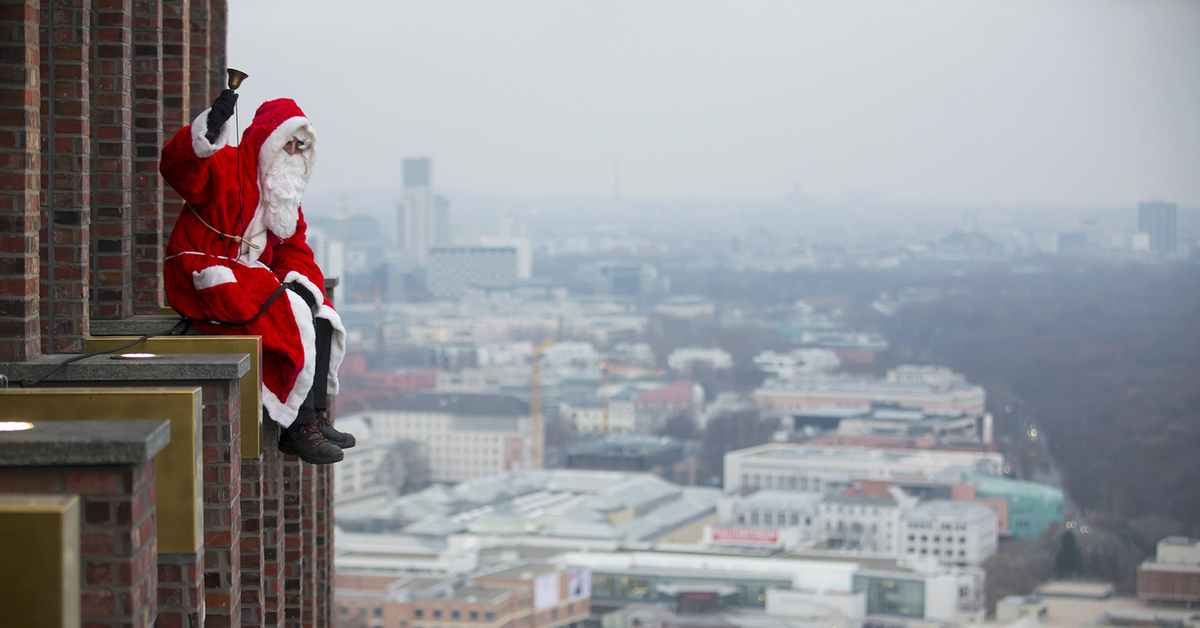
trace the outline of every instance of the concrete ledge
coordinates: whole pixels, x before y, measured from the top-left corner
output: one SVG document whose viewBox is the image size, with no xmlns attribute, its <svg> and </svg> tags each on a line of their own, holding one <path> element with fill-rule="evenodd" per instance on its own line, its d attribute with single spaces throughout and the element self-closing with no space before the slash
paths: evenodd
<svg viewBox="0 0 1200 628">
<path fill-rule="evenodd" d="M 125 382 L 135 380 L 158 381 L 186 381 L 238 379 L 249 371 L 251 362 L 247 354 L 163 354 L 147 359 L 122 359 L 107 355 L 93 356 L 68 365 L 48 378 L 45 382 Z M 0 363 L 0 373 L 8 378 L 11 386 L 19 380 L 33 380 L 42 376 L 66 360 L 77 356 L 66 354 L 45 355 L 33 361 Z"/>
<path fill-rule="evenodd" d="M 0 466 L 79 466 L 102 465 L 134 465 L 150 460 L 170 442 L 169 422 L 165 420 L 129 420 L 125 421 L 59 421 L 35 422 L 30 430 L 0 432 Z"/>
<path fill-rule="evenodd" d="M 90 334 L 94 336 L 141 336 L 149 334 L 164 334 L 172 329 L 182 318 L 177 315 L 138 315 L 127 318 L 110 320 L 102 319 L 94 319 L 90 321 L 89 328 Z M 198 333 L 191 330 L 189 333 Z"/>
</svg>

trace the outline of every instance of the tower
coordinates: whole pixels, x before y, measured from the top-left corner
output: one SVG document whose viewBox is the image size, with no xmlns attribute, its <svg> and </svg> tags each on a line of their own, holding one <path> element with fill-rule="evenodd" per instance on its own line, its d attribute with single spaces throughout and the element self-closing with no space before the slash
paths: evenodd
<svg viewBox="0 0 1200 628">
<path fill-rule="evenodd" d="M 1138 230 L 1150 234 L 1150 250 L 1171 255 L 1176 252 L 1177 244 L 1176 228 L 1178 209 L 1177 204 L 1158 201 L 1140 202 L 1138 209 Z"/>
<path fill-rule="evenodd" d="M 423 267 L 426 262 L 429 247 L 449 243 L 449 203 L 444 197 L 433 195 L 431 187 L 431 161 L 427 158 L 412 158 L 403 160 L 402 171 L 403 190 L 401 202 L 397 209 L 392 239 L 396 247 L 403 249 L 407 256 Z"/>
</svg>

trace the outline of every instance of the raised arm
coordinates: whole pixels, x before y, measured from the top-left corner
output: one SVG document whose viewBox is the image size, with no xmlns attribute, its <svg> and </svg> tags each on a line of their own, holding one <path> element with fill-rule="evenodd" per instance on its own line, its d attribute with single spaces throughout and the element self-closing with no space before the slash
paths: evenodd
<svg viewBox="0 0 1200 628">
<path fill-rule="evenodd" d="M 235 129 L 227 121 L 233 113 L 237 95 L 230 90 L 225 90 L 214 102 L 212 107 L 201 113 L 192 124 L 181 129 L 164 145 L 160 161 L 160 171 L 166 181 L 189 203 L 202 204 L 208 200 L 213 166 L 211 158 L 228 145 Z"/>
</svg>

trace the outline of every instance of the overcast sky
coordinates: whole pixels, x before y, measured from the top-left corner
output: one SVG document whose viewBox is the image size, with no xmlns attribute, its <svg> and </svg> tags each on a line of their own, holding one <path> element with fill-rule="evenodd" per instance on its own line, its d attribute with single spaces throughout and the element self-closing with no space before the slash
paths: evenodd
<svg viewBox="0 0 1200 628">
<path fill-rule="evenodd" d="M 230 2 L 228 63 L 251 74 L 240 91 L 242 127 L 263 99 L 294 97 L 318 130 L 318 164 L 309 190 L 397 186 L 403 156 L 430 156 L 436 187 L 527 197 L 612 194 L 617 161 L 623 196 L 770 198 L 783 196 L 795 186 L 823 198 L 870 191 L 892 198 L 1124 206 L 1152 197 L 1200 206 L 1200 1 L 857 1 L 559 0 L 533 1 L 256 0 Z"/>
</svg>

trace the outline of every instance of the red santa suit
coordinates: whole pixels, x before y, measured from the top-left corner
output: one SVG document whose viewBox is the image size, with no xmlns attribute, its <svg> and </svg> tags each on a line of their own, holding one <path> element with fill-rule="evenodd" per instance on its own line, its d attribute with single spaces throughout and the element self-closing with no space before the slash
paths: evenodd
<svg viewBox="0 0 1200 628">
<path fill-rule="evenodd" d="M 180 130 L 163 147 L 160 169 L 164 178 L 185 200 L 166 248 L 164 272 L 166 295 L 171 306 L 185 317 L 241 322 L 253 318 L 283 282 L 296 282 L 310 292 L 317 306 L 314 311 L 293 290 L 285 290 L 249 325 L 230 327 L 194 322 L 194 327 L 204 333 L 262 335 L 262 401 L 271 418 L 284 427 L 291 425 L 312 386 L 315 374 L 316 344 L 313 316 L 328 320 L 333 328 L 327 394 L 338 393 L 337 372 L 345 352 L 345 331 L 339 317 L 323 294 L 324 278 L 306 241 L 306 224 L 298 203 L 314 154 L 315 132 L 299 107 L 289 98 L 263 103 L 237 146 L 229 146 L 234 124 L 225 123 L 214 143 L 206 140 L 208 110 L 200 114 L 191 125 Z M 308 146 L 303 152 L 303 180 L 293 180 L 291 187 L 279 184 L 282 179 L 272 168 L 286 158 L 283 147 L 294 137 L 306 137 Z M 274 191 L 287 188 L 292 194 L 291 203 Z"/>
</svg>

